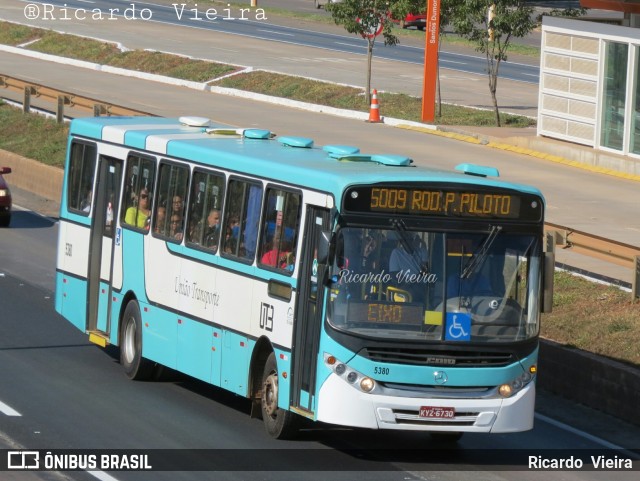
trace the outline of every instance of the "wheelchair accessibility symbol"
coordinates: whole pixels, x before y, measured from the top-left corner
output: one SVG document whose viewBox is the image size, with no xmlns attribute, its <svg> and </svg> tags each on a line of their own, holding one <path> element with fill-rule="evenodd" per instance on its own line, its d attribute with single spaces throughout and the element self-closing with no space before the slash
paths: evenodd
<svg viewBox="0 0 640 481">
<path fill-rule="evenodd" d="M 469 341 L 471 338 L 471 315 L 464 313 L 447 313 L 446 322 L 446 330 L 445 339 L 453 341 Z"/>
</svg>

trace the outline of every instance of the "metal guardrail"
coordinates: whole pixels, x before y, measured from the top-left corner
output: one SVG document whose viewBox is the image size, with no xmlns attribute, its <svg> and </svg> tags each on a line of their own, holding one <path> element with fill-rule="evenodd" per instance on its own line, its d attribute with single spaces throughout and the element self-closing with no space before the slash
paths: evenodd
<svg viewBox="0 0 640 481">
<path fill-rule="evenodd" d="M 555 245 L 584 255 L 628 268 L 632 270 L 632 296 L 634 300 L 640 296 L 640 247 L 633 246 L 576 230 L 569 227 L 549 223 L 545 223 L 545 232 L 552 237 Z M 16 78 L 0 74 L 0 87 L 24 93 L 23 111 L 29 112 L 31 107 L 31 101 L 33 97 L 56 104 L 56 117 L 60 123 L 64 120 L 64 112 L 65 106 L 92 112 L 94 116 L 131 116 L 142 115 L 149 116 L 154 115 L 148 113 L 109 103 L 99 100 L 62 91 Z"/>
<path fill-rule="evenodd" d="M 94 116 L 130 116 L 143 115 L 147 116 L 152 114 L 109 103 L 99 100 L 59 90 L 42 85 L 29 82 L 2 74 L 0 74 L 0 89 L 4 88 L 10 90 L 23 93 L 23 111 L 26 113 L 30 112 L 32 100 L 35 98 L 55 105 L 56 118 L 59 123 L 64 121 L 64 111 L 66 107 L 92 112 Z"/>
<path fill-rule="evenodd" d="M 550 223 L 545 223 L 545 232 L 553 236 L 556 246 L 566 249 L 570 249 L 574 252 L 628 268 L 632 270 L 632 299 L 637 299 L 640 295 L 640 247 L 635 246 L 579 231 L 568 227 Z"/>
</svg>

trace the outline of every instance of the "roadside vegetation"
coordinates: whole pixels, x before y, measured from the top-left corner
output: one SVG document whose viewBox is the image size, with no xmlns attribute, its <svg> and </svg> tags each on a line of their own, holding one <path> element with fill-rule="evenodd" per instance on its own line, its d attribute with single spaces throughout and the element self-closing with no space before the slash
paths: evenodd
<svg viewBox="0 0 640 481">
<path fill-rule="evenodd" d="M 37 161 L 60 168 L 64 167 L 64 158 L 66 150 L 66 138 L 68 134 L 68 124 L 59 124 L 55 120 L 39 115 L 23 114 L 21 110 L 0 101 L 0 148 Z"/>
<path fill-rule="evenodd" d="M 633 302 L 630 293 L 617 287 L 593 282 L 566 272 L 556 272 L 554 290 L 553 312 L 543 315 L 541 332 L 543 336 L 570 347 L 584 350 L 635 366 L 640 366 L 640 302 Z"/>
<path fill-rule="evenodd" d="M 364 112 L 369 112 L 370 104 L 366 100 L 363 89 L 339 85 L 308 79 L 261 71 L 254 71 L 228 77 L 211 84 L 220 86 L 318 104 L 338 108 Z M 420 122 L 422 104 L 421 99 L 402 94 L 378 92 L 381 116 Z M 442 104 L 442 116 L 436 119 L 436 125 L 477 126 L 495 126 L 495 116 L 492 111 L 488 111 L 446 104 Z M 535 120 L 527 117 L 505 114 L 504 126 L 513 127 L 529 127 L 535 125 Z"/>
<path fill-rule="evenodd" d="M 238 67 L 145 50 L 120 50 L 117 45 L 77 36 L 56 33 L 51 31 L 26 27 L 0 21 L 0 43 L 24 48 L 44 53 L 82 60 L 137 71 L 152 73 L 176 78 L 296 100 L 321 104 L 337 108 L 369 112 L 370 105 L 365 99 L 365 90 L 305 78 L 261 71 L 253 71 L 225 77 L 229 74 L 238 71 Z M 407 95 L 387 92 L 378 92 L 382 116 L 420 122 L 422 99 Z M 495 116 L 493 112 L 465 107 L 443 104 L 442 115 L 436 118 L 435 125 L 478 126 L 495 126 Z M 504 114 L 502 125 L 512 127 L 528 127 L 536 125 L 534 118 Z"/>
<path fill-rule="evenodd" d="M 640 302 L 631 302 L 631 294 L 616 287 L 592 282 L 565 272 L 556 272 L 553 312 L 543 315 L 541 335 L 567 346 L 584 350 L 632 365 L 640 366 Z M 58 167 L 63 168 L 68 124 L 57 124 L 55 120 L 34 114 L 23 114 L 21 110 L 0 102 L 0 148 Z"/>
</svg>

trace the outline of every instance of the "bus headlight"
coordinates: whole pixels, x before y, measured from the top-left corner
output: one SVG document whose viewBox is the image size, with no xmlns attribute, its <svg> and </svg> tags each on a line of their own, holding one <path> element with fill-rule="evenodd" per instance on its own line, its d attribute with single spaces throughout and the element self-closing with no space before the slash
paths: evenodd
<svg viewBox="0 0 640 481">
<path fill-rule="evenodd" d="M 519 377 L 513 380 L 509 383 L 504 384 L 499 386 L 498 391 L 501 396 L 505 398 L 509 398 L 515 394 L 523 388 L 534 379 L 534 376 L 537 371 L 536 366 L 531 366 L 528 371 L 523 372 Z"/>
<path fill-rule="evenodd" d="M 499 387 L 499 394 L 506 398 L 510 397 L 513 393 L 513 390 L 510 384 L 504 384 Z"/>
<path fill-rule="evenodd" d="M 375 385 L 375 381 L 368 377 L 364 377 L 360 382 L 360 388 L 365 392 L 370 392 L 374 389 Z"/>
<path fill-rule="evenodd" d="M 325 353 L 324 358 L 325 365 L 333 372 L 346 382 L 362 392 L 367 393 L 373 392 L 376 386 L 376 381 L 351 368 L 337 359 L 332 355 Z"/>
</svg>

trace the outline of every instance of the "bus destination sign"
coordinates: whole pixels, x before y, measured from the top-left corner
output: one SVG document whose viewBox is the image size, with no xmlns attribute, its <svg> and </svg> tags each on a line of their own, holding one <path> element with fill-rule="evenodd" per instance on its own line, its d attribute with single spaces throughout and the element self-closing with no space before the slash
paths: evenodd
<svg viewBox="0 0 640 481">
<path fill-rule="evenodd" d="M 387 302 L 364 302 L 350 301 L 348 316 L 349 322 L 356 323 L 395 324 L 401 324 L 420 325 L 423 321 L 423 306 L 419 304 L 402 304 Z"/>
<path fill-rule="evenodd" d="M 349 190 L 345 196 L 344 207 L 347 212 L 385 213 L 407 215 L 442 216 L 473 218 L 540 220 L 542 211 L 541 201 L 538 196 L 501 191 L 460 190 L 441 188 L 386 186 L 375 185 L 366 187 L 356 187 Z"/>
</svg>

